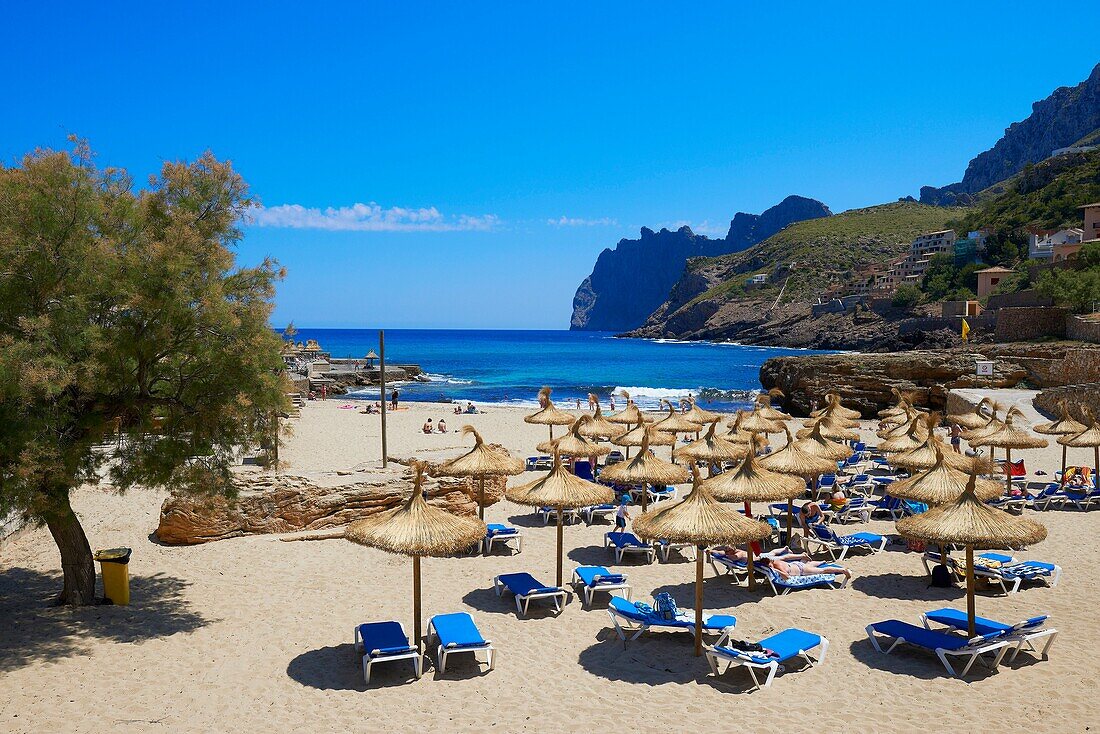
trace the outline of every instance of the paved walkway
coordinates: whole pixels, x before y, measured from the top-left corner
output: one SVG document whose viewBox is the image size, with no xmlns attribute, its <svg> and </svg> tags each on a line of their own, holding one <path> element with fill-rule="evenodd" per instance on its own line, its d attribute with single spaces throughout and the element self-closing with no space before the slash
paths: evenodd
<svg viewBox="0 0 1100 734">
<path fill-rule="evenodd" d="M 1038 412 L 1033 404 L 1033 400 L 1039 391 L 1034 390 L 1012 389 L 969 388 L 951 390 L 950 393 L 958 396 L 972 405 L 977 405 L 983 398 L 987 397 L 1006 408 L 1017 407 L 1022 411 L 1028 423 L 1033 424 L 1045 422 L 1050 419 Z M 999 416 L 1003 418 L 1003 412 Z"/>
</svg>

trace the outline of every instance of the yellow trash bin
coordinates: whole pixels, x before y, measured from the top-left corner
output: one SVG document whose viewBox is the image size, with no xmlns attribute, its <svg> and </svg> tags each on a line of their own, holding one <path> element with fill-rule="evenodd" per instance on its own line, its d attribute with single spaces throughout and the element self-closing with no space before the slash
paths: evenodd
<svg viewBox="0 0 1100 734">
<path fill-rule="evenodd" d="M 101 563 L 101 571 L 105 597 L 117 605 L 129 605 L 129 588 L 128 563 L 132 550 L 128 548 L 115 548 L 96 552 L 94 558 Z"/>
</svg>

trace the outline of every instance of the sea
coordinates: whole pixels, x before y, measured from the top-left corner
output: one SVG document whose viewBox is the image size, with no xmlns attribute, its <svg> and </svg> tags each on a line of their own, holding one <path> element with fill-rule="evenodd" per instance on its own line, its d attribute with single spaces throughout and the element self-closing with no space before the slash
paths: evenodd
<svg viewBox="0 0 1100 734">
<path fill-rule="evenodd" d="M 578 398 L 586 408 L 588 393 L 597 393 L 605 409 L 613 393 L 617 409 L 625 403 L 617 394 L 625 389 L 642 409 L 657 409 L 662 398 L 674 402 L 690 396 L 711 410 L 730 411 L 749 406 L 760 390 L 759 369 L 770 357 L 814 353 L 803 350 L 696 341 L 618 338 L 611 333 L 557 330 L 446 330 L 394 329 L 385 331 L 386 364 L 418 364 L 426 373 L 427 381 L 397 382 L 402 400 L 536 406 L 539 388 L 551 386 L 553 401 L 560 407 L 575 408 Z M 315 339 L 334 358 L 362 359 L 370 350 L 379 351 L 379 330 L 299 328 L 295 340 Z M 377 400 L 380 393 L 376 387 L 349 393 L 350 398 Z"/>
</svg>

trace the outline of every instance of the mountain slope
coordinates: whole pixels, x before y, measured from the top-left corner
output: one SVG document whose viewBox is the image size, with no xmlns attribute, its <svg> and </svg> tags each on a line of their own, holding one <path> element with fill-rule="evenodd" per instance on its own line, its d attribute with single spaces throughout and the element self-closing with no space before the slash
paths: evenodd
<svg viewBox="0 0 1100 734">
<path fill-rule="evenodd" d="M 581 284 L 574 298 L 570 330 L 595 330 L 622 331 L 639 326 L 668 297 L 669 291 L 683 272 L 686 262 L 693 257 L 709 257 L 741 251 L 765 239 L 791 223 L 831 215 L 828 207 L 815 200 L 798 196 L 790 196 L 759 215 L 739 213 L 735 216 L 725 239 L 714 239 L 694 234 L 686 225 L 674 232 L 664 229 L 657 232 L 642 227 L 640 239 L 622 239 L 613 249 L 606 249 L 599 255 L 592 272 Z"/>
<path fill-rule="evenodd" d="M 733 340 L 795 346 L 819 344 L 816 325 L 809 320 L 810 304 L 831 287 L 856 283 L 862 268 L 891 261 L 903 255 L 916 234 L 942 229 L 949 219 L 961 217 L 964 210 L 923 205 L 915 202 L 899 202 L 840 213 L 828 218 L 796 223 L 743 252 L 712 258 L 700 258 L 690 261 L 681 280 L 672 288 L 670 298 L 653 313 L 644 326 L 628 335 L 633 336 Z M 745 284 L 754 273 L 767 274 L 770 284 L 758 289 L 748 289 Z"/>
<path fill-rule="evenodd" d="M 1005 131 L 1004 135 L 991 149 L 981 153 L 971 160 L 961 182 L 939 188 L 928 186 L 921 188 L 920 202 L 939 205 L 968 204 L 973 195 L 1020 172 L 1028 163 L 1034 164 L 1049 157 L 1053 150 L 1078 143 L 1100 129 L 1100 64 L 1098 64 L 1087 79 L 1076 86 L 1058 88 L 1047 98 L 1033 104 L 1031 115 L 1024 120 L 1010 125 Z"/>
</svg>

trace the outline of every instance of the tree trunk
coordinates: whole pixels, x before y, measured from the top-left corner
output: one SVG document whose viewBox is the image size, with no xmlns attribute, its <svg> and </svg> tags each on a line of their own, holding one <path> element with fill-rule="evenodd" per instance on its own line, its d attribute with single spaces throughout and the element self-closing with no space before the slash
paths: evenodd
<svg viewBox="0 0 1100 734">
<path fill-rule="evenodd" d="M 44 518 L 49 529 L 60 552 L 64 579 L 63 589 L 56 602 L 60 605 L 89 605 L 95 603 L 95 569 L 92 554 L 88 540 L 78 519 L 70 506 L 67 494 L 63 494 L 58 501 L 58 509 Z"/>
</svg>

